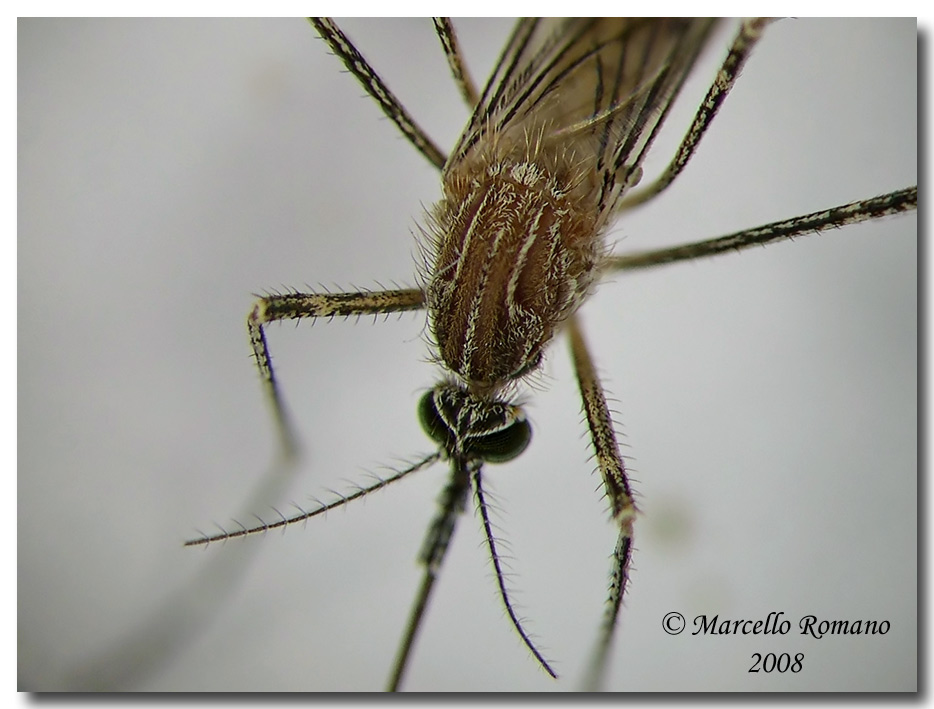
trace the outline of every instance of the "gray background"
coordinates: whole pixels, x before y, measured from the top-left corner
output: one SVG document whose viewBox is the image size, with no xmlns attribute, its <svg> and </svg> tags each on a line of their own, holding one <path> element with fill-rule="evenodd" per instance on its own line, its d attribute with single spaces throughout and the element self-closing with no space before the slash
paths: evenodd
<svg viewBox="0 0 934 709">
<path fill-rule="evenodd" d="M 180 547 L 198 528 L 280 504 L 366 480 L 365 470 L 431 450 L 413 415 L 417 398 L 436 378 L 422 340 L 423 316 L 270 328 L 270 346 L 308 455 L 283 495 L 248 501 L 274 450 L 271 423 L 248 352 L 244 318 L 255 292 L 287 286 L 343 288 L 413 282 L 415 225 L 439 194 L 437 173 L 396 133 L 303 21 L 28 21 L 19 23 L 18 565 L 20 689 L 109 686 L 151 690 L 374 690 L 383 686 L 420 574 L 413 562 L 447 472 L 441 466 L 286 534 L 200 551 Z M 631 582 L 608 683 L 614 690 L 904 690 L 916 687 L 917 220 L 910 215 L 747 253 L 612 279 L 582 311 L 593 351 L 611 393 L 642 510 Z M 638 249 L 709 237 L 916 183 L 916 28 L 914 22 L 785 20 L 770 28 L 689 169 L 667 194 L 612 228 L 619 249 Z M 513 586 L 527 622 L 563 677 L 554 683 L 528 658 L 500 608 L 476 517 L 463 516 L 407 677 L 407 689 L 563 690 L 578 687 L 601 612 L 614 533 L 600 498 L 563 337 L 548 355 L 543 383 L 526 396 L 536 438 L 521 459 L 487 469 L 503 535 L 512 543 Z M 347 21 L 344 27 L 439 144 L 450 147 L 467 118 L 427 21 Z M 892 630 L 883 637 L 669 637 L 660 627 L 667 611 L 757 619 L 782 610 L 785 618 L 888 619 Z M 732 25 L 700 66 L 645 170 L 650 177 L 664 166 L 725 51 Z M 467 21 L 459 26 L 476 78 L 483 81 L 508 30 L 508 22 Z M 752 652 L 804 652 L 804 670 L 797 674 L 749 674 Z M 148 654 L 179 636 L 177 622 L 192 636 L 157 666 Z M 241 583 L 225 574 L 255 551 Z"/>
</svg>

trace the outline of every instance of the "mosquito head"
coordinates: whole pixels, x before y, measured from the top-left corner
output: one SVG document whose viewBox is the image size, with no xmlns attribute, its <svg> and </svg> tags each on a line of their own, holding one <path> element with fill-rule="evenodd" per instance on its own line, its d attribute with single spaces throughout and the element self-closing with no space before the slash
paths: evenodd
<svg viewBox="0 0 934 709">
<path fill-rule="evenodd" d="M 426 433 L 442 447 L 449 457 L 459 457 L 493 463 L 505 462 L 513 459 L 524 451 L 531 439 L 531 428 L 521 407 L 507 402 L 494 399 L 483 399 L 473 396 L 466 388 L 454 383 L 444 382 L 437 385 L 422 397 L 418 406 L 419 419 Z"/>
</svg>

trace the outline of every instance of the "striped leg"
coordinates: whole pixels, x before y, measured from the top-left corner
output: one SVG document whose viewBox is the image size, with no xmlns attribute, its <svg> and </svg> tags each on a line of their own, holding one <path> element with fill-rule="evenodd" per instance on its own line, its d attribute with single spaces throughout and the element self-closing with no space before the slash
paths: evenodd
<svg viewBox="0 0 934 709">
<path fill-rule="evenodd" d="M 329 47 L 355 77 L 364 89 L 377 103 L 389 119 L 393 121 L 408 141 L 436 167 L 442 169 L 446 161 L 446 156 L 412 118 L 399 101 L 349 39 L 330 18 L 308 18 L 312 25 Z"/>
<path fill-rule="evenodd" d="M 619 526 L 619 537 L 614 551 L 609 592 L 603 621 L 597 643 L 594 660 L 587 681 L 588 689 L 598 689 L 605 669 L 616 623 L 627 583 L 632 549 L 633 525 L 637 510 L 634 502 L 603 390 L 596 373 L 576 316 L 572 316 L 567 325 L 574 364 L 598 465 L 602 475 L 613 518 Z"/>
<path fill-rule="evenodd" d="M 737 251 L 757 245 L 764 246 L 774 242 L 812 233 L 819 233 L 827 230 L 916 209 L 917 205 L 917 187 L 915 186 L 866 200 L 859 201 L 742 231 L 721 237 L 663 249 L 625 254 L 609 258 L 605 267 L 607 271 L 633 270 L 653 267 L 675 262 L 711 256 L 731 251 Z"/>
<path fill-rule="evenodd" d="M 668 187 L 677 177 L 690 160 L 704 135 L 736 81 L 745 63 L 761 36 L 763 30 L 770 20 L 765 18 L 754 18 L 743 22 L 717 75 L 698 111 L 674 158 L 668 167 L 655 182 L 628 195 L 620 204 L 618 209 L 623 210 L 637 206 L 651 199 Z"/>
<path fill-rule="evenodd" d="M 249 334 L 255 360 L 263 381 L 263 386 L 272 404 L 281 443 L 281 449 L 285 458 L 294 457 L 296 450 L 296 437 L 286 412 L 273 369 L 263 326 L 276 321 L 326 317 L 341 317 L 384 314 L 422 309 L 424 305 L 424 294 L 418 288 L 372 292 L 365 291 L 352 293 L 324 294 L 306 294 L 296 293 L 266 296 L 256 301 L 247 319 Z"/>
<path fill-rule="evenodd" d="M 469 74 L 457 40 L 456 34 L 450 19 L 445 17 L 433 18 L 436 31 L 444 51 L 455 82 L 469 108 L 473 109 L 479 101 L 479 96 L 476 87 Z"/>
</svg>

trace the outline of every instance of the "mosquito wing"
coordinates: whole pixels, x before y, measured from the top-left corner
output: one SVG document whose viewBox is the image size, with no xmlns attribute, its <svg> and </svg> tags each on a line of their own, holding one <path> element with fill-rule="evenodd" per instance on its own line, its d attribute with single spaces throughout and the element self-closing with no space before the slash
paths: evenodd
<svg viewBox="0 0 934 709">
<path fill-rule="evenodd" d="M 706 42 L 715 21 L 709 19 L 535 18 L 518 21 L 467 127 L 446 165 L 445 172 L 456 171 L 476 153 L 495 148 L 502 154 L 514 150 L 564 164 L 572 163 L 582 187 L 597 201 L 598 222 L 603 222 L 627 187 L 636 182 L 641 163 L 670 106 Z"/>
</svg>

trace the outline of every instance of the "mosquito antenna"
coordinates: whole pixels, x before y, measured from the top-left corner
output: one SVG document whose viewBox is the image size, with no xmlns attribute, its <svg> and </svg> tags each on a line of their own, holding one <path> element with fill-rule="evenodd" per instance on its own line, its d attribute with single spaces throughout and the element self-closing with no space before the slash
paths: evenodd
<svg viewBox="0 0 934 709">
<path fill-rule="evenodd" d="M 473 475 L 474 487 L 478 508 L 482 519 L 487 545 L 494 568 L 500 596 L 511 621 L 521 639 L 545 671 L 553 678 L 557 679 L 557 675 L 548 662 L 534 644 L 522 626 L 521 621 L 516 614 L 509 597 L 501 562 L 501 558 L 496 547 L 496 543 L 489 514 L 489 508 L 481 485 L 481 470 L 479 466 Z"/>
<path fill-rule="evenodd" d="M 234 520 L 240 528 L 234 531 L 228 531 L 222 528 L 220 532 L 210 535 L 204 534 L 183 544 L 187 547 L 207 545 L 212 543 L 264 533 L 302 522 L 358 499 L 387 486 L 438 461 L 441 456 L 441 452 L 436 452 L 406 468 L 398 471 L 388 477 L 379 479 L 373 484 L 363 487 L 358 487 L 354 492 L 344 495 L 332 491 L 337 499 L 328 503 L 321 503 L 315 508 L 309 511 L 299 508 L 300 513 L 289 517 L 274 509 L 281 519 L 267 524 L 261 517 L 254 515 L 261 523 L 249 528 Z"/>
</svg>

